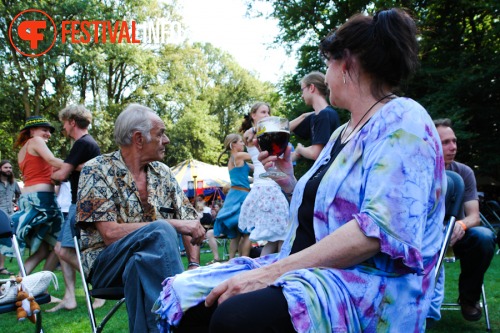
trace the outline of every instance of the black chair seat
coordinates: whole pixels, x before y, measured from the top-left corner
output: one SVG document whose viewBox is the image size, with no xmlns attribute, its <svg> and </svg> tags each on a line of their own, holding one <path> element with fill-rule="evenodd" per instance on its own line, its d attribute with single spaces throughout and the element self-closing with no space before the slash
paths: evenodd
<svg viewBox="0 0 500 333">
<path fill-rule="evenodd" d="M 4 304 L 0 305 L 0 314 L 6 313 L 9 312 L 16 311 L 17 307 L 13 301 L 12 303 Z M 49 303 L 51 299 L 50 294 L 46 293 L 43 294 L 35 297 L 36 302 L 40 305 L 43 304 Z"/>
<path fill-rule="evenodd" d="M 124 288 L 122 287 L 113 287 L 109 288 L 103 288 L 93 289 L 89 291 L 92 297 L 97 298 L 109 300 L 119 300 L 123 298 L 124 298 Z"/>
</svg>

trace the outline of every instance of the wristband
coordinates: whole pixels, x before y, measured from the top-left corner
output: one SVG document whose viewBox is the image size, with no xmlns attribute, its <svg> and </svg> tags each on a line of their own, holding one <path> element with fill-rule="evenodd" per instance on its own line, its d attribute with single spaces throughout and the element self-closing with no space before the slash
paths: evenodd
<svg viewBox="0 0 500 333">
<path fill-rule="evenodd" d="M 459 220 L 455 221 L 460 224 L 463 230 L 466 231 L 467 229 L 467 227 L 463 221 Z"/>
<path fill-rule="evenodd" d="M 188 265 L 188 267 L 200 267 L 200 264 L 196 262 L 189 262 Z"/>
</svg>

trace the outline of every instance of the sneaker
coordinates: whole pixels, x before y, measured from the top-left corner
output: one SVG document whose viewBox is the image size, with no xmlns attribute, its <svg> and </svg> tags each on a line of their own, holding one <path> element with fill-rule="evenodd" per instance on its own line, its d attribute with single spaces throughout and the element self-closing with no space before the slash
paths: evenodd
<svg viewBox="0 0 500 333">
<path fill-rule="evenodd" d="M 460 301 L 461 311 L 462 315 L 465 320 L 472 321 L 478 321 L 482 316 L 482 311 L 479 302 Z"/>
</svg>

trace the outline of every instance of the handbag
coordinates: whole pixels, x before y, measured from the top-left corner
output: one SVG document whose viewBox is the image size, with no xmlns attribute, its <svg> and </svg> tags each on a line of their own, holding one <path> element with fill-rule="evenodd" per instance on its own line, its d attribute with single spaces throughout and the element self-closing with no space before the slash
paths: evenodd
<svg viewBox="0 0 500 333">
<path fill-rule="evenodd" d="M 16 280 L 8 279 L 1 279 L 0 282 L 0 304 L 6 304 L 15 302 L 16 300 L 18 289 Z"/>
<path fill-rule="evenodd" d="M 23 278 L 20 283 L 13 279 L 8 279 L 0 280 L 1 285 L 0 288 L 0 304 L 4 304 L 11 303 L 16 301 L 19 285 L 22 284 L 25 290 L 30 294 L 35 297 L 40 295 L 46 292 L 51 282 L 53 283 L 55 289 L 58 290 L 58 281 L 56 276 L 53 272 L 49 271 L 41 271 L 29 275 Z"/>
<path fill-rule="evenodd" d="M 34 297 L 41 295 L 46 292 L 51 282 L 53 283 L 55 289 L 58 290 L 58 281 L 56 276 L 53 272 L 49 271 L 40 271 L 29 275 L 23 278 L 21 283 L 23 284 L 30 294 L 31 293 Z"/>
</svg>

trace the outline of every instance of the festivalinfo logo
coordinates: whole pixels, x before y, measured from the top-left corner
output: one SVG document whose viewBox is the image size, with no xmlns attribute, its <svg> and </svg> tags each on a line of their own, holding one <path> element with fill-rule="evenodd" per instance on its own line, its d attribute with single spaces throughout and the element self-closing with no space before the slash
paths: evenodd
<svg viewBox="0 0 500 333">
<path fill-rule="evenodd" d="M 149 20 L 140 24 L 133 20 L 129 21 L 77 20 L 63 20 L 58 27 L 53 18 L 44 11 L 36 9 L 29 9 L 21 12 L 15 16 L 9 27 L 9 37 L 11 44 L 18 53 L 28 57 L 39 57 L 49 52 L 58 40 L 58 35 L 60 36 L 59 41 L 64 44 L 68 43 L 75 44 L 104 44 L 108 43 L 117 44 L 154 44 L 175 43 L 182 40 L 182 26 L 178 23 L 173 23 L 164 18 Z"/>
</svg>

